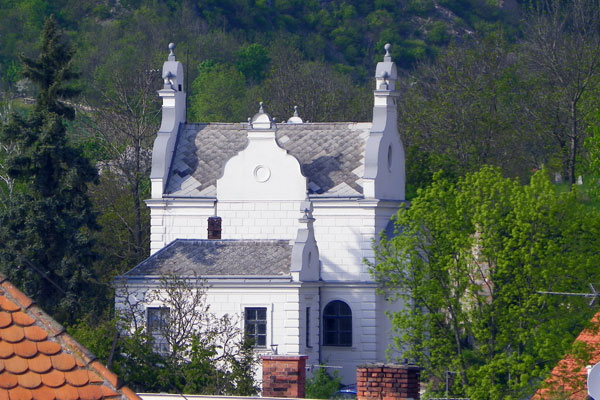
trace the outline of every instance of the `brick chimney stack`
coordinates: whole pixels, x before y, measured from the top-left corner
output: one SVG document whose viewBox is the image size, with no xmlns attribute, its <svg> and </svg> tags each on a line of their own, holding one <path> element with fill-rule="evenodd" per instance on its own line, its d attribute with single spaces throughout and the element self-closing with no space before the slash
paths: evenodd
<svg viewBox="0 0 600 400">
<path fill-rule="evenodd" d="M 266 355 L 261 357 L 262 361 L 263 380 L 262 385 L 262 397 L 280 397 L 305 398 L 306 364 L 307 356 L 301 355 Z"/>
<path fill-rule="evenodd" d="M 221 225 L 222 219 L 217 216 L 213 216 L 208 218 L 208 239 L 212 240 L 216 240 L 221 239 L 221 231 L 222 233 Z"/>
<path fill-rule="evenodd" d="M 377 363 L 375 364 L 359 365 L 357 368 L 357 400 L 419 400 L 420 385 L 419 380 L 421 367 L 413 365 L 406 365 Z"/>
</svg>

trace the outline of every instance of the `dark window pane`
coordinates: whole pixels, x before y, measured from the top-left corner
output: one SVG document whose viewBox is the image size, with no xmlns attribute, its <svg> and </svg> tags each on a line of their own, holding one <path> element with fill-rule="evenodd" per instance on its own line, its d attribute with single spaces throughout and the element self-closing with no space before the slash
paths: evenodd
<svg viewBox="0 0 600 400">
<path fill-rule="evenodd" d="M 351 331 L 352 327 L 352 323 L 351 319 L 344 318 L 339 320 L 340 324 L 340 330 L 343 331 Z"/>
<path fill-rule="evenodd" d="M 344 302 L 336 300 L 328 303 L 324 309 L 323 316 L 323 339 L 324 345 L 333 346 L 352 346 L 352 315 L 350 307 Z"/>
<path fill-rule="evenodd" d="M 266 336 L 258 336 L 256 341 L 257 345 L 262 347 L 266 346 Z"/>
<path fill-rule="evenodd" d="M 255 347 L 265 347 L 267 339 L 266 338 L 267 325 L 266 316 L 266 308 L 263 307 L 259 308 L 245 308 L 244 312 L 245 318 L 245 331 L 248 338 L 253 342 Z"/>
<path fill-rule="evenodd" d="M 352 343 L 351 333 L 341 333 L 340 336 L 340 345 L 350 346 Z"/>
</svg>

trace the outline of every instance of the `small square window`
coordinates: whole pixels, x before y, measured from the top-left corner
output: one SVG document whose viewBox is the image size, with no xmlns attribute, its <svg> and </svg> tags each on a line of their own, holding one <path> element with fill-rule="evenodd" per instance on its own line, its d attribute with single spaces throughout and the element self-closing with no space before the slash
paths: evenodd
<svg viewBox="0 0 600 400">
<path fill-rule="evenodd" d="M 266 347 L 267 339 L 267 322 L 266 317 L 267 313 L 267 309 L 263 307 L 253 307 L 255 308 L 247 307 L 244 312 L 245 318 L 245 332 L 248 339 L 252 341 L 255 347 Z"/>
</svg>

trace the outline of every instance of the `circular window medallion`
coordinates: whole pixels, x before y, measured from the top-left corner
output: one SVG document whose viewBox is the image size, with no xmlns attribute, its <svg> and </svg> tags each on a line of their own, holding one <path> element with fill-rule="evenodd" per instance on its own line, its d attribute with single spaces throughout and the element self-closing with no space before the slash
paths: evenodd
<svg viewBox="0 0 600 400">
<path fill-rule="evenodd" d="M 271 172 L 269 168 L 265 166 L 261 165 L 258 165 L 254 170 L 254 174 L 253 172 L 255 179 L 259 182 L 265 182 L 270 179 L 271 173 Z"/>
</svg>

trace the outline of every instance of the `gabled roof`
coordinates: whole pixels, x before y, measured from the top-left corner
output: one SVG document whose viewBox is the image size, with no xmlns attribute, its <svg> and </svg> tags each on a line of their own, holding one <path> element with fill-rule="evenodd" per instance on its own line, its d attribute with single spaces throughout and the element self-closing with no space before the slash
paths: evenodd
<svg viewBox="0 0 600 400">
<path fill-rule="evenodd" d="M 579 345 L 578 354 L 567 354 L 553 369 L 550 375 L 544 383 L 542 388 L 538 390 L 532 399 L 539 400 L 543 399 L 551 400 L 559 398 L 563 399 L 578 400 L 588 399 L 587 388 L 587 371 L 586 366 L 590 365 L 592 366 L 600 362 L 600 311 L 591 320 L 592 326 L 583 330 L 576 339 L 575 342 Z"/>
<path fill-rule="evenodd" d="M 122 276 L 124 277 L 145 276 L 162 276 L 172 274 L 201 277 L 224 276 L 290 276 L 290 271 L 292 247 L 289 240 L 210 240 L 188 239 L 177 239 Z"/>
<path fill-rule="evenodd" d="M 276 138 L 279 145 L 300 162 L 302 174 L 308 178 L 308 192 L 309 196 L 361 197 L 363 193 L 361 178 L 363 173 L 365 145 L 371 125 L 370 123 L 303 123 L 301 124 L 281 124 L 277 126 Z M 216 180 L 221 177 L 225 165 L 228 160 L 246 147 L 248 143 L 246 124 L 232 123 L 191 124 L 187 123 L 180 129 L 164 195 L 176 197 L 216 197 Z"/>
<path fill-rule="evenodd" d="M 0 399 L 22 400 L 33 399 L 51 400 L 56 399 L 123 399 L 140 399 L 137 395 L 120 381 L 118 377 L 97 361 L 93 355 L 65 332 L 64 328 L 33 303 L 33 301 L 0 275 Z"/>
</svg>

